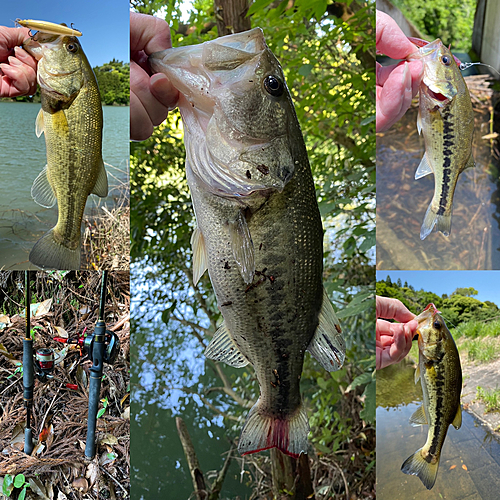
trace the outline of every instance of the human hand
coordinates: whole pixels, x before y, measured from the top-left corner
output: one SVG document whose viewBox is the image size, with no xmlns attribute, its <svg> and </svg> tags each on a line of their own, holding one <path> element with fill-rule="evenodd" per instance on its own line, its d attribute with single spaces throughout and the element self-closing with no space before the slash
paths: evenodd
<svg viewBox="0 0 500 500">
<path fill-rule="evenodd" d="M 14 97 L 26 95 L 33 95 L 36 91 L 37 80 L 36 79 L 36 71 L 37 63 L 34 57 L 27 53 L 21 46 L 22 42 L 29 37 L 29 30 L 25 28 L 9 28 L 0 26 L 0 97 Z"/>
<path fill-rule="evenodd" d="M 178 92 L 164 74 L 155 74 L 151 76 L 151 71 L 147 59 L 151 53 L 171 48 L 171 39 L 169 26 L 165 21 L 149 15 L 130 13 L 130 35 L 131 63 L 130 86 L 130 131 L 132 140 L 144 140 L 151 136 L 154 126 L 161 124 L 167 117 L 169 110 L 175 107 L 178 99 Z"/>
<path fill-rule="evenodd" d="M 400 361 L 407 355 L 411 348 L 413 336 L 415 335 L 418 325 L 417 321 L 414 321 L 415 315 L 410 312 L 399 300 L 395 299 L 376 296 L 376 369 L 378 370 Z M 378 318 L 394 319 L 400 323 L 391 323 Z"/>
<path fill-rule="evenodd" d="M 423 75 L 423 63 L 419 60 L 408 62 L 398 63 L 397 65 L 385 66 L 376 63 L 376 128 L 377 132 L 388 130 L 393 124 L 400 120 L 409 108 L 413 97 L 417 94 L 419 85 Z M 391 17 L 384 13 L 377 10 L 376 15 L 376 48 L 378 54 L 384 54 L 395 59 L 403 59 L 418 49 L 411 43 Z"/>
</svg>

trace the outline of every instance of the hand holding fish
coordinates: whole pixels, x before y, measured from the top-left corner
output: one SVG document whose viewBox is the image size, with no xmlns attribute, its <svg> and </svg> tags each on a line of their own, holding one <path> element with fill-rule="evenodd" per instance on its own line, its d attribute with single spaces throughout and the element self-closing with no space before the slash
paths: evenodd
<svg viewBox="0 0 500 500">
<path fill-rule="evenodd" d="M 410 107 L 412 98 L 417 94 L 419 85 L 423 75 L 423 65 L 417 61 L 412 61 L 384 67 L 377 63 L 376 68 L 376 127 L 378 132 L 387 130 L 403 116 Z M 392 18 L 383 12 L 377 11 L 376 32 L 376 42 L 377 54 L 384 54 L 395 59 L 403 59 L 418 49 L 410 42 Z"/>
<path fill-rule="evenodd" d="M 151 53 L 171 48 L 170 28 L 166 22 L 153 16 L 131 13 L 130 18 L 130 33 L 131 63 L 130 86 L 130 110 L 131 116 L 130 131 L 132 140 L 145 140 L 152 134 L 154 126 L 161 124 L 167 116 L 170 109 L 176 106 L 179 92 L 172 85 L 166 75 L 160 73 L 152 76 L 147 60 Z"/>
<path fill-rule="evenodd" d="M 376 369 L 378 370 L 400 361 L 407 355 L 411 348 L 413 337 L 417 329 L 418 323 L 414 320 L 415 316 L 399 301 L 400 300 L 376 296 L 376 313 L 377 317 L 376 328 Z M 391 323 L 378 318 L 395 319 L 401 323 Z"/>
<path fill-rule="evenodd" d="M 0 97 L 13 97 L 34 94 L 37 86 L 36 73 L 37 61 L 20 46 L 23 41 L 29 37 L 29 30 L 24 28 L 9 28 L 0 26 Z"/>
</svg>

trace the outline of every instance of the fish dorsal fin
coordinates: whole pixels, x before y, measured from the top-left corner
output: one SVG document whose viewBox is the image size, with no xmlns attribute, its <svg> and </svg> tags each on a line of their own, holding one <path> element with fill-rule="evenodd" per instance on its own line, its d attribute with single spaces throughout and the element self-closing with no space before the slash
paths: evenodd
<svg viewBox="0 0 500 500">
<path fill-rule="evenodd" d="M 44 110 L 40 109 L 36 119 L 35 126 L 36 137 L 40 137 L 43 132 L 44 134 L 44 118 L 43 111 Z"/>
<path fill-rule="evenodd" d="M 196 285 L 201 277 L 208 268 L 208 258 L 204 240 L 203 235 L 197 225 L 192 234 L 191 239 L 191 243 L 193 255 L 193 277 L 194 285 Z"/>
<path fill-rule="evenodd" d="M 418 110 L 417 121 L 417 129 L 420 136 L 422 129 L 422 119 L 421 117 L 420 106 Z"/>
<path fill-rule="evenodd" d="M 320 363 L 322 367 L 328 371 L 335 371 L 341 368 L 343 364 L 345 356 L 345 343 L 342 335 L 339 321 L 331 304 L 325 289 L 324 289 L 322 307 L 319 316 L 319 323 L 315 333 L 307 349 L 316 360 Z"/>
<path fill-rule="evenodd" d="M 452 424 L 457 430 L 461 427 L 462 421 L 462 413 L 461 406 L 459 403 L 458 407 L 457 412 L 453 421 Z"/>
<path fill-rule="evenodd" d="M 239 349 L 232 338 L 224 322 L 222 324 L 215 333 L 205 352 L 205 356 L 210 359 L 217 361 L 222 361 L 231 366 L 238 368 L 246 366 L 249 362 Z"/>
<path fill-rule="evenodd" d="M 426 153 L 425 153 L 419 165 L 415 174 L 415 180 L 417 180 L 430 174 L 434 172 L 428 162 L 427 158 Z"/>
<path fill-rule="evenodd" d="M 238 265 L 242 277 L 245 283 L 249 284 L 252 282 L 255 270 L 254 249 L 253 244 L 247 222 L 242 212 L 240 210 L 235 221 L 229 223 L 229 227 L 231 240 L 231 244 L 233 256 Z"/>
<path fill-rule="evenodd" d="M 41 206 L 48 208 L 53 207 L 56 203 L 56 197 L 54 191 L 51 186 L 47 177 L 48 167 L 46 164 L 43 170 L 42 170 L 33 183 L 31 190 L 31 194 L 35 202 Z"/>
<path fill-rule="evenodd" d="M 420 365 L 418 364 L 416 369 L 415 372 L 414 376 L 415 384 L 417 384 L 420 378 Z"/>
<path fill-rule="evenodd" d="M 101 158 L 100 163 L 98 171 L 98 176 L 94 187 L 92 193 L 102 198 L 108 196 L 108 182 L 106 170 L 103 162 Z"/>
<path fill-rule="evenodd" d="M 427 417 L 426 417 L 423 405 L 422 404 L 412 415 L 409 421 L 412 426 L 418 426 L 428 424 Z"/>
</svg>

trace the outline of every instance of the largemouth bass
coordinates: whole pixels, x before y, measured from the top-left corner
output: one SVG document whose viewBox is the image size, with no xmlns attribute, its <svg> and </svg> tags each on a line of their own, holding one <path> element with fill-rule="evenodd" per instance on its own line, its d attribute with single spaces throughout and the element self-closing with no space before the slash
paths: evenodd
<svg viewBox="0 0 500 500">
<path fill-rule="evenodd" d="M 254 367 L 260 386 L 260 397 L 249 413 L 239 440 L 239 453 L 247 454 L 275 447 L 294 457 L 307 450 L 308 420 L 299 389 L 304 357 L 306 349 L 329 371 L 340 369 L 344 359 L 345 347 L 338 320 L 322 285 L 323 253 L 323 231 L 306 149 L 290 95 L 279 63 L 265 43 L 262 30 L 258 29 L 227 36 L 195 46 L 176 48 L 153 54 L 150 63 L 154 71 L 165 73 L 181 94 L 179 104 L 185 128 L 186 170 L 198 227 L 192 236 L 194 277 L 196 283 L 207 267 L 224 320 L 206 350 L 206 357 L 241 368 L 249 363 Z"/>
<path fill-rule="evenodd" d="M 424 76 L 419 89 L 419 111 L 417 125 L 419 133 L 423 133 L 425 144 L 425 153 L 415 175 L 416 180 L 433 172 L 435 180 L 435 188 L 434 195 L 425 215 L 420 234 L 422 241 L 430 234 L 435 226 L 447 237 L 450 233 L 454 190 L 459 176 L 466 168 L 473 167 L 472 145 L 474 128 L 474 116 L 468 88 L 451 52 L 438 38 L 437 40 L 422 47 L 415 53 L 409 56 L 409 59 L 421 59 L 424 66 Z"/>
<path fill-rule="evenodd" d="M 95 76 L 77 38 L 73 36 L 62 36 L 40 32 L 23 43 L 23 47 L 38 60 L 37 79 L 41 89 L 41 108 L 36 121 L 36 133 L 38 137 L 44 132 L 47 152 L 47 165 L 35 180 L 31 192 L 35 201 L 42 206 L 51 207 L 58 203 L 58 224 L 36 243 L 30 253 L 29 260 L 38 267 L 54 269 L 80 269 L 81 225 L 87 197 L 92 193 L 104 198 L 108 192 L 107 177 L 102 157 L 102 136 L 103 118 L 99 92 Z"/>
<path fill-rule="evenodd" d="M 429 424 L 427 440 L 423 447 L 410 456 L 403 464 L 401 470 L 406 474 L 417 475 L 428 490 L 434 486 L 438 470 L 441 451 L 450 423 L 458 430 L 461 426 L 462 418 L 460 400 L 462 385 L 462 376 L 459 355 L 454 340 L 434 305 L 430 304 L 416 319 L 419 325 L 417 330 L 419 351 L 419 362 L 415 375 L 415 384 L 420 378 L 423 392 L 423 405 L 410 417 L 410 423 L 416 426 L 424 424 Z"/>
</svg>

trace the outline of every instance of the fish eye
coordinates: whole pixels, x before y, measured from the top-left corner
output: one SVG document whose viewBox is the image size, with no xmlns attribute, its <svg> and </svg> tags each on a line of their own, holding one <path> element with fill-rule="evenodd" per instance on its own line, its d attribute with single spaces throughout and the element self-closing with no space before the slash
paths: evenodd
<svg viewBox="0 0 500 500">
<path fill-rule="evenodd" d="M 278 97 L 282 95 L 284 91 L 284 86 L 280 79 L 272 75 L 268 75 L 264 80 L 264 86 L 267 92 L 274 97 Z"/>
<path fill-rule="evenodd" d="M 449 66 L 451 63 L 451 57 L 447 56 L 448 55 L 444 55 L 441 57 L 441 61 L 444 65 Z"/>
<path fill-rule="evenodd" d="M 78 50 L 78 45 L 74 43 L 71 43 L 67 45 L 67 50 L 72 53 L 76 53 Z"/>
<path fill-rule="evenodd" d="M 433 325 L 434 327 L 435 328 L 439 330 L 439 328 L 440 330 L 442 326 L 441 322 L 437 321 L 435 321 Z"/>
</svg>

